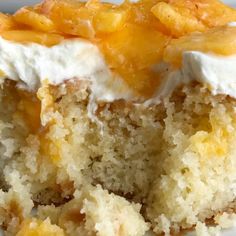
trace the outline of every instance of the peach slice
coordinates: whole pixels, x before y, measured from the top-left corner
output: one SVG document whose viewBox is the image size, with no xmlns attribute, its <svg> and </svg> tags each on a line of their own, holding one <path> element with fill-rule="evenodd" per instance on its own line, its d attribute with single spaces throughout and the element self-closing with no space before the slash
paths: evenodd
<svg viewBox="0 0 236 236">
<path fill-rule="evenodd" d="M 168 4 L 164 2 L 160 2 L 151 9 L 153 13 L 160 21 L 163 24 L 168 28 L 172 35 L 178 37 L 194 31 L 203 31 L 207 29 L 207 27 L 193 15 L 192 14 L 189 10 L 184 8 L 180 10 L 175 7 Z"/>
<path fill-rule="evenodd" d="M 19 23 L 22 24 L 29 26 L 35 30 L 44 31 L 46 32 L 55 30 L 55 28 L 54 24 L 49 18 L 44 15 L 40 14 L 33 10 L 33 8 L 28 7 L 24 7 L 17 11 L 14 15 L 14 20 Z"/>
<path fill-rule="evenodd" d="M 160 22 L 166 26 L 174 37 L 182 36 L 192 32 L 202 32 L 206 30 L 211 27 L 222 26 L 228 23 L 236 20 L 236 10 L 222 3 L 221 1 L 217 0 L 168 0 L 158 2 L 152 9 L 153 14 L 155 15 Z"/>
<path fill-rule="evenodd" d="M 167 43 L 169 39 L 168 37 L 159 32 L 154 30 L 150 30 L 144 27 L 136 25 L 130 24 L 126 24 L 121 30 L 108 36 L 101 40 L 99 44 L 104 54 L 106 59 L 109 63 L 110 67 L 122 76 L 122 77 L 130 86 L 132 88 L 139 93 L 144 95 L 151 94 L 155 88 L 153 80 L 157 80 L 151 71 L 151 66 L 156 63 L 158 63 L 162 58 L 164 48 Z"/>
<path fill-rule="evenodd" d="M 25 30 L 13 30 L 9 31 L 5 31 L 1 33 L 1 35 L 4 39 L 14 41 L 21 43 L 32 43 L 30 42 L 41 44 L 49 47 L 60 43 L 64 38 L 63 36 L 57 34 L 45 33 L 35 31 Z"/>
<path fill-rule="evenodd" d="M 64 1 L 56 1 L 56 4 L 52 4 L 50 7 L 49 17 L 52 19 L 56 26 L 58 30 L 65 34 L 73 35 L 91 39 L 95 37 L 95 31 L 92 23 L 93 15 L 93 11 L 85 6 L 86 5 L 76 1 L 68 1 L 62 0 Z"/>
<path fill-rule="evenodd" d="M 12 17 L 12 16 L 1 13 L 0 14 L 0 32 L 5 31 L 3 30 L 8 30 L 12 29 L 16 27 L 16 25 Z"/>
<path fill-rule="evenodd" d="M 101 33 L 111 33 L 120 30 L 124 24 L 127 18 L 127 10 L 121 9 L 108 9 L 100 11 L 94 16 L 93 22 L 96 32 Z"/>
<path fill-rule="evenodd" d="M 128 65 L 134 67 L 138 69 L 142 69 L 152 64 L 157 62 L 161 59 L 163 50 L 169 38 L 157 31 L 147 29 L 143 27 L 136 25 L 131 24 L 127 24 L 123 29 L 118 32 L 111 35 L 105 38 L 100 42 L 109 62 L 112 64 L 112 68 L 116 68 L 123 67 Z"/>
</svg>

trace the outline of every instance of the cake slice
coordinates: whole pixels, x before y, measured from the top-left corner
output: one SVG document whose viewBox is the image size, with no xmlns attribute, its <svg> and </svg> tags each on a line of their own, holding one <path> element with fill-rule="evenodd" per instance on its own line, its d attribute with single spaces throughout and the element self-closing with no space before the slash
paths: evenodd
<svg viewBox="0 0 236 236">
<path fill-rule="evenodd" d="M 230 219 L 234 218 L 236 191 L 236 108 L 236 85 L 235 81 L 236 69 L 236 11 L 217 0 L 166 0 L 143 0 L 136 3 L 125 2 L 119 6 L 94 0 L 84 3 L 73 0 L 46 0 L 35 6 L 22 8 L 12 15 L 0 14 L 0 168 L 1 172 L 0 211 L 0 225 L 7 235 L 53 235 L 142 236 L 150 232 L 168 235 L 195 228 L 202 236 L 207 231 L 205 225 L 210 221 L 223 227 L 231 226 Z"/>
</svg>

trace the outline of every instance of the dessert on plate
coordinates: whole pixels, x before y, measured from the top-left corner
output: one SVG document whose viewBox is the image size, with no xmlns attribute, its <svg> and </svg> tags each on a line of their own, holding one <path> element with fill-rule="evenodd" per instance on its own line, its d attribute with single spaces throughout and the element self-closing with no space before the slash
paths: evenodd
<svg viewBox="0 0 236 236">
<path fill-rule="evenodd" d="M 0 225 L 7 235 L 53 235 L 142 236 L 149 232 L 159 234 L 172 235 L 183 230 L 196 228 L 199 235 L 206 235 L 208 231 L 213 232 L 214 228 L 205 226 L 210 221 L 223 228 L 231 225 L 230 220 L 234 218 L 236 191 L 236 29 L 236 11 L 217 0 L 143 0 L 133 3 L 126 1 L 120 5 L 91 0 L 87 2 L 72 0 L 45 0 L 38 5 L 20 8 L 14 15 L 0 14 L 0 185 Z"/>
</svg>

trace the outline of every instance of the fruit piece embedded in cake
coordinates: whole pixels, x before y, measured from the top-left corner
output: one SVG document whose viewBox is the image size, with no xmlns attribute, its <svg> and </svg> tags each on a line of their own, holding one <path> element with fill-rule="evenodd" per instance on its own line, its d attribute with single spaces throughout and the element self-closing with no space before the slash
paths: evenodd
<svg viewBox="0 0 236 236">
<path fill-rule="evenodd" d="M 193 1 L 171 0 L 144 0 L 134 3 L 127 1 L 120 5 L 91 0 L 85 3 L 74 0 L 46 0 L 35 6 L 21 8 L 13 15 L 0 14 L 0 179 L 0 224 L 3 231 L 10 235 L 52 235 L 143 236 L 150 231 L 167 235 L 177 233 L 183 229 L 205 230 L 205 224 L 211 220 L 225 227 L 230 225 L 227 213 L 229 209 L 235 210 L 236 150 L 236 82 L 236 11 L 217 0 L 197 0 Z"/>
</svg>

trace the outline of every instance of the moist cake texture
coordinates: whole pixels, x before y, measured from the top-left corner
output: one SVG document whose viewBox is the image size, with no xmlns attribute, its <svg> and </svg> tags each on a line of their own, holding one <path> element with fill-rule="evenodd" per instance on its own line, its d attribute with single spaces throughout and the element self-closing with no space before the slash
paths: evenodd
<svg viewBox="0 0 236 236">
<path fill-rule="evenodd" d="M 143 236 L 149 233 L 173 235 L 185 230 L 196 228 L 198 235 L 215 235 L 216 229 L 231 227 L 235 209 L 236 187 L 236 87 L 234 83 L 234 69 L 236 49 L 236 27 L 232 22 L 236 20 L 236 11 L 216 0 L 145 0 L 135 3 L 125 2 L 120 5 L 105 4 L 94 0 L 86 3 L 70 0 L 45 0 L 39 5 L 22 8 L 13 15 L 0 14 L 0 212 L 0 224 L 6 235 L 29 236 L 35 235 L 126 236 Z M 219 226 L 206 228 L 206 224 L 210 221 Z"/>
</svg>

